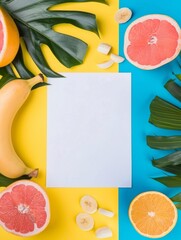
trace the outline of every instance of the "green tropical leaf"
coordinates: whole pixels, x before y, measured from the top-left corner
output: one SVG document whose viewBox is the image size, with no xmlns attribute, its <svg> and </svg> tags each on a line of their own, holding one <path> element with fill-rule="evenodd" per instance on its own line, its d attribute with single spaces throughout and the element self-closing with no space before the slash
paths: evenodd
<svg viewBox="0 0 181 240">
<path fill-rule="evenodd" d="M 65 11 L 61 10 L 55 11 L 49 9 L 54 5 L 68 3 L 79 3 L 94 2 L 106 4 L 106 0 L 30 0 L 1 0 L 0 3 L 9 13 L 15 21 L 28 51 L 30 55 L 41 71 L 48 77 L 56 77 L 60 75 L 56 73 L 49 66 L 43 53 L 41 47 L 42 44 L 46 44 L 50 48 L 52 52 L 61 63 L 68 68 L 83 63 L 87 51 L 88 45 L 83 41 L 75 37 L 65 34 L 54 31 L 53 28 L 54 25 L 66 23 L 82 29 L 88 31 L 90 31 L 98 35 L 99 35 L 96 18 L 94 14 L 86 12 L 78 11 Z M 20 63 L 23 60 L 19 58 Z M 20 65 L 18 62 L 18 66 Z"/>
<path fill-rule="evenodd" d="M 181 109 L 178 107 L 164 100 L 157 96 L 153 99 L 153 100 L 150 105 L 150 115 L 149 122 L 153 124 L 158 127 L 168 129 L 176 130 L 180 130 L 181 128 Z"/>
<path fill-rule="evenodd" d="M 14 60 L 11 65 L 12 66 L 13 66 L 19 75 L 19 78 L 24 79 L 28 79 L 33 77 L 35 75 L 25 66 L 24 62 L 21 48 L 20 48 L 17 55 L 16 56 Z M 2 88 L 8 82 L 18 78 L 10 66 L 9 64 L 8 66 L 1 68 L 0 69 L 0 74 L 2 77 L 0 80 L 0 88 Z M 33 86 L 32 90 L 37 88 L 40 87 L 44 86 L 49 85 L 48 83 L 44 82 L 40 83 L 39 83 L 34 86 Z"/>
<path fill-rule="evenodd" d="M 181 175 L 181 151 L 176 151 L 176 152 L 169 154 L 161 158 L 157 159 L 153 159 L 152 162 L 153 166 L 159 168 L 163 170 L 177 175 Z"/>
<path fill-rule="evenodd" d="M 147 136 L 146 138 L 148 146 L 155 149 L 164 150 L 178 150 L 161 158 L 151 160 L 153 165 L 153 166 L 173 174 L 172 176 L 168 176 L 153 178 L 155 180 L 169 187 L 181 187 L 181 136 Z M 181 109 L 173 104 L 157 96 L 153 100 L 150 105 L 150 115 L 149 122 L 158 127 L 161 128 L 173 130 L 181 130 Z M 167 91 L 174 97 L 181 102 L 181 87 L 173 80 L 169 80 L 164 86 Z M 170 199 L 173 201 L 180 202 L 174 205 L 179 209 L 181 209 L 181 193 Z M 181 74 L 174 74 L 178 80 L 181 80 Z"/>
<path fill-rule="evenodd" d="M 178 210 L 181 210 L 181 203 L 176 203 L 175 205 Z"/>
<path fill-rule="evenodd" d="M 170 198 L 173 202 L 181 202 L 181 193 L 179 193 Z"/>
<path fill-rule="evenodd" d="M 32 178 L 27 175 L 24 175 L 18 178 L 13 178 L 15 179 L 9 178 L 1 174 L 0 175 L 0 187 L 6 187 L 16 181 L 24 179 L 30 179 Z"/>
<path fill-rule="evenodd" d="M 20 77 L 21 78 L 25 79 L 32 78 L 34 75 L 25 65 L 23 58 L 23 55 L 22 50 L 20 47 L 19 50 L 14 60 L 13 59 L 13 63 L 12 63 L 18 73 Z"/>
<path fill-rule="evenodd" d="M 181 74 L 177 74 L 173 73 L 175 77 L 179 80 L 181 80 Z"/>
<path fill-rule="evenodd" d="M 168 176 L 164 177 L 152 178 L 155 180 L 163 184 L 168 187 L 181 187 L 181 177 L 180 175 L 178 176 Z"/>
<path fill-rule="evenodd" d="M 177 149 L 181 148 L 181 136 L 147 136 L 147 145 L 152 148 L 162 150 L 170 150 Z"/>
<path fill-rule="evenodd" d="M 165 85 L 165 87 L 171 95 L 173 95 L 177 100 L 181 101 L 181 85 L 180 87 L 177 83 L 176 84 L 174 80 L 169 80 Z"/>
<path fill-rule="evenodd" d="M 0 74 L 2 77 L 0 80 L 0 88 L 1 88 L 8 82 L 17 78 L 14 73 L 10 67 L 11 66 L 8 66 L 0 68 Z"/>
<path fill-rule="evenodd" d="M 177 209 L 181 210 L 181 193 L 179 193 L 170 198 L 170 200 L 174 202 L 176 207 L 177 207 Z"/>
</svg>

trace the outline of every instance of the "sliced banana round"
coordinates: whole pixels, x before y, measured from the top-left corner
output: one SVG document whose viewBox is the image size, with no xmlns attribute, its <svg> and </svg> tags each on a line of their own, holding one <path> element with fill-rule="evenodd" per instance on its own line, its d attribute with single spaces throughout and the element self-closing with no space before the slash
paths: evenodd
<svg viewBox="0 0 181 240">
<path fill-rule="evenodd" d="M 85 212 L 91 214 L 95 213 L 97 210 L 98 206 L 97 202 L 93 197 L 89 195 L 86 195 L 82 197 L 80 201 L 80 205 Z"/>
<path fill-rule="evenodd" d="M 118 23 L 124 23 L 128 21 L 131 17 L 132 16 L 132 12 L 131 9 L 127 8 L 128 7 L 125 7 L 121 8 L 116 12 L 115 17 L 115 21 Z"/>
<path fill-rule="evenodd" d="M 84 231 L 89 231 L 93 229 L 94 225 L 94 220 L 92 216 L 90 214 L 86 213 L 79 213 L 76 217 L 76 222 L 80 229 Z"/>
</svg>

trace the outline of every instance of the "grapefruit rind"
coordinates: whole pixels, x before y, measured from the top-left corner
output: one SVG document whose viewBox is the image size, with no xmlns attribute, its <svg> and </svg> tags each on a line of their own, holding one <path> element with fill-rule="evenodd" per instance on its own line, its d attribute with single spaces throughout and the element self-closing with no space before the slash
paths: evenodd
<svg viewBox="0 0 181 240">
<path fill-rule="evenodd" d="M 139 68 L 145 70 L 150 70 L 155 69 L 170 62 L 175 59 L 178 55 L 181 49 L 181 31 L 180 27 L 176 21 L 172 18 L 166 15 L 158 14 L 150 14 L 141 17 L 137 19 L 130 24 L 126 30 L 124 38 L 124 53 L 126 58 L 130 63 Z M 136 24 L 141 23 L 149 19 L 152 19 L 165 20 L 171 24 L 174 27 L 178 34 L 177 46 L 175 50 L 175 53 L 169 58 L 167 58 L 159 63 L 159 64 L 154 65 L 140 64 L 136 61 L 132 60 L 127 52 L 128 47 L 132 44 L 131 43 L 129 39 L 129 35 L 130 31 Z"/>
<path fill-rule="evenodd" d="M 3 40 L 3 45 L 0 54 L 0 67 L 3 67 L 11 63 L 14 59 L 18 51 L 20 45 L 20 41 L 19 32 L 17 27 L 14 21 L 11 17 L 6 11 L 3 7 L 0 7 L 0 20 L 2 23 L 2 27 L 4 39 Z"/>
<path fill-rule="evenodd" d="M 12 229 L 12 230 L 7 227 L 5 222 L 1 221 L 1 213 L 0 216 L 0 224 L 6 231 L 19 236 L 26 237 L 33 236 L 38 234 L 44 230 L 48 225 L 50 220 L 50 208 L 49 201 L 48 197 L 46 193 L 42 187 L 36 183 L 32 181 L 28 180 L 21 180 L 17 181 L 8 186 L 3 192 L 0 192 L 0 199 L 4 194 L 9 193 L 11 193 L 14 187 L 21 186 L 19 185 L 24 185 L 25 187 L 30 186 L 36 189 L 36 191 L 40 193 L 43 197 L 45 201 L 45 205 L 44 210 L 46 213 L 46 218 L 44 222 L 43 226 L 39 227 L 37 225 L 35 221 L 34 223 L 34 228 L 33 230 L 26 233 L 16 231 Z M 0 214 L 1 212 L 1 207 L 3 206 L 0 206 Z M 33 195 L 32 198 L 33 200 Z"/>
<path fill-rule="evenodd" d="M 176 207 L 172 201 L 164 194 L 160 192 L 154 191 L 148 191 L 139 194 L 133 199 L 129 207 L 128 214 L 129 214 L 129 218 L 133 226 L 137 232 L 141 235 L 145 237 L 152 238 L 160 238 L 165 236 L 172 231 L 175 226 L 177 222 L 178 216 L 178 212 Z M 132 218 L 132 210 L 133 206 L 137 200 L 138 201 L 141 197 L 148 195 L 149 194 L 154 194 L 159 196 L 163 196 L 167 201 L 168 202 L 169 202 L 171 207 L 173 208 L 174 214 L 175 217 L 174 217 L 172 225 L 165 231 L 161 234 L 156 235 L 146 234 L 139 230 Z"/>
</svg>

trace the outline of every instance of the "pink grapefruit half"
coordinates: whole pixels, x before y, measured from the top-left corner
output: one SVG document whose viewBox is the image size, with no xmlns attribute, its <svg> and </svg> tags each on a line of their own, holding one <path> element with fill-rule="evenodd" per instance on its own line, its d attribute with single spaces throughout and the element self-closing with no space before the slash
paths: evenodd
<svg viewBox="0 0 181 240">
<path fill-rule="evenodd" d="M 6 66 L 7 65 L 11 63 L 14 59 L 18 51 L 20 45 L 20 41 L 19 32 L 17 27 L 13 19 L 12 18 L 5 9 L 1 6 L 0 7 L 0 67 Z"/>
<path fill-rule="evenodd" d="M 49 202 L 48 197 L 44 189 L 37 184 L 29 180 L 20 180 L 8 186 L 4 191 L 0 193 L 0 225 L 7 231 L 20 236 L 32 236 L 37 234 L 43 231 L 47 226 L 49 222 L 50 217 L 50 213 Z"/>
<path fill-rule="evenodd" d="M 125 34 L 124 43 L 124 54 L 128 61 L 134 65 L 139 68 L 148 70 L 157 68 L 171 61 L 177 57 L 180 51 L 181 47 L 181 32 L 180 27 L 176 21 L 170 17 L 165 15 L 157 14 L 152 14 L 150 15 L 146 15 L 137 19 L 130 24 L 126 30 Z"/>
</svg>

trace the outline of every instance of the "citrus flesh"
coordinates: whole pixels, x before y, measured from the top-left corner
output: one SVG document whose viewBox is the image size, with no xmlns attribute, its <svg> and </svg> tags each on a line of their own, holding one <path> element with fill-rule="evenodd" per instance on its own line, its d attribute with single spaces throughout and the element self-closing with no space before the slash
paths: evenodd
<svg viewBox="0 0 181 240">
<path fill-rule="evenodd" d="M 31 236 L 37 234 L 41 232 L 45 229 L 49 222 L 50 216 L 49 203 L 48 198 L 44 190 L 37 184 L 29 180 L 21 180 L 14 183 L 9 186 L 1 193 L 0 198 L 0 223 L 3 228 L 8 231 L 14 234 L 22 236 Z"/>
<path fill-rule="evenodd" d="M 3 7 L 0 7 L 0 67 L 6 66 L 7 65 L 11 63 L 15 57 L 18 51 L 20 43 L 19 32 L 17 27 L 14 21 L 11 17 L 6 11 Z"/>
<path fill-rule="evenodd" d="M 159 238 L 164 236 L 168 234 L 174 227 L 177 221 L 177 210 L 175 206 L 171 200 L 166 196 L 163 194 L 159 192 L 152 191 L 148 191 L 140 194 L 136 197 L 133 200 L 130 205 L 129 210 L 129 216 L 130 220 L 137 232 L 138 232 L 142 235 L 151 238 Z"/>
<path fill-rule="evenodd" d="M 130 24 L 125 33 L 124 48 L 125 55 L 128 60 L 134 65 L 138 67 L 138 68 L 147 69 L 147 70 L 157 68 L 171 61 L 176 58 L 180 51 L 181 47 L 180 41 L 181 35 L 181 31 L 179 26 L 176 21 L 168 16 L 157 14 L 147 15 L 139 18 Z"/>
</svg>

